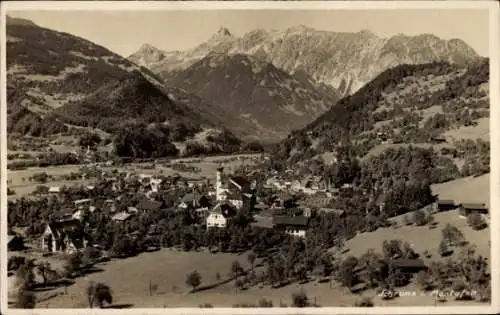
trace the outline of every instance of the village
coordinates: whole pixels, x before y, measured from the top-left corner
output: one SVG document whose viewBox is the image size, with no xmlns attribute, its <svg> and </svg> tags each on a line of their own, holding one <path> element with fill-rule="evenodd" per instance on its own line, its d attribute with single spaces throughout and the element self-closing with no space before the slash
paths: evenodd
<svg viewBox="0 0 500 315">
<path fill-rule="evenodd" d="M 85 233 L 68 233 L 88 226 L 89 214 L 102 213 L 108 215 L 115 224 L 122 225 L 134 218 L 138 218 L 152 212 L 165 211 L 188 212 L 197 217 L 197 224 L 208 229 L 224 229 L 229 219 L 245 208 L 249 210 L 253 217 L 253 225 L 257 227 L 276 229 L 298 237 L 306 237 L 310 218 L 319 213 L 333 213 L 339 218 L 344 218 L 346 214 L 345 209 L 334 209 L 327 206 L 340 195 L 352 195 L 354 188 L 352 184 L 345 184 L 337 188 L 319 176 L 308 176 L 303 179 L 297 179 L 292 170 L 287 170 L 282 174 L 271 174 L 262 182 L 258 184 L 252 173 L 240 176 L 224 173 L 223 165 L 219 166 L 212 182 L 208 179 L 187 179 L 180 176 L 157 176 L 149 174 L 126 172 L 110 174 L 102 170 L 100 166 L 111 166 L 112 162 L 102 163 L 92 163 L 88 157 L 88 167 L 98 173 L 95 178 L 101 178 L 92 185 L 70 187 L 63 191 L 60 186 L 52 186 L 44 191 L 34 193 L 38 199 L 48 198 L 55 204 L 58 210 L 50 214 L 48 222 L 44 222 L 43 233 L 39 240 L 32 243 L 43 251 L 51 253 L 58 252 L 69 253 L 79 251 L 88 246 L 101 246 L 92 243 Z M 428 215 L 443 211 L 458 209 L 461 217 L 465 218 L 473 213 L 481 215 L 487 223 L 489 219 L 487 204 L 443 199 L 436 196 L 435 201 L 424 208 Z M 16 250 L 22 242 L 22 236 L 10 229 L 9 234 L 9 250 Z M 257 195 L 257 185 L 272 195 L 265 200 Z M 385 205 L 383 198 L 378 198 L 375 202 L 382 216 Z M 167 192 L 178 198 L 165 202 L 160 196 Z M 138 230 L 130 230 L 126 237 L 136 237 Z M 85 198 L 76 198 L 84 194 Z"/>
</svg>

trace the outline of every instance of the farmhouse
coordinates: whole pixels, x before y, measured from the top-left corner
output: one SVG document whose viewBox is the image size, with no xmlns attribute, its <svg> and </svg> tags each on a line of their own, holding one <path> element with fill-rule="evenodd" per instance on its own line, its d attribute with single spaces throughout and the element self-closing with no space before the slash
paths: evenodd
<svg viewBox="0 0 500 315">
<path fill-rule="evenodd" d="M 46 228 L 42 236 L 42 249 L 51 252 L 60 252 L 71 253 L 82 249 L 86 247 L 87 241 L 83 236 L 80 222 L 77 220 L 66 220 L 47 224 Z"/>
<path fill-rule="evenodd" d="M 390 267 L 394 270 L 398 270 L 403 273 L 416 273 L 423 270 L 427 269 L 427 267 L 422 259 L 395 259 L 390 262 Z"/>
<path fill-rule="evenodd" d="M 436 209 L 438 212 L 445 211 L 453 210 L 457 208 L 457 205 L 456 205 L 454 200 L 448 200 L 438 199 L 436 202 Z"/>
<path fill-rule="evenodd" d="M 309 222 L 309 218 L 303 215 L 299 216 L 294 216 L 278 215 L 273 217 L 273 226 L 278 229 L 282 230 L 289 234 L 293 236 L 301 237 L 305 237 Z"/>
<path fill-rule="evenodd" d="M 483 203 L 461 203 L 459 207 L 459 212 L 460 216 L 465 217 L 473 213 L 486 214 L 488 214 L 488 210 L 487 206 Z"/>
</svg>

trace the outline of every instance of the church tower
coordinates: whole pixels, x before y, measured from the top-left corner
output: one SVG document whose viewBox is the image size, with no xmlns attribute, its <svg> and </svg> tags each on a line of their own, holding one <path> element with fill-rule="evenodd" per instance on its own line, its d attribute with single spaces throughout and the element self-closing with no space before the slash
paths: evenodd
<svg viewBox="0 0 500 315">
<path fill-rule="evenodd" d="M 216 178 L 216 201 L 222 201 L 223 199 L 223 193 L 224 193 L 222 181 L 223 169 L 225 169 L 221 166 L 220 165 L 217 169 Z"/>
</svg>

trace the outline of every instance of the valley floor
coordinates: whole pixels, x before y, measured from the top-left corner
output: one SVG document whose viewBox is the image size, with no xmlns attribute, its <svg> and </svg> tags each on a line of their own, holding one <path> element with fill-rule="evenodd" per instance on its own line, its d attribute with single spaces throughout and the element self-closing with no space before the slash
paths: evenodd
<svg viewBox="0 0 500 315">
<path fill-rule="evenodd" d="M 239 260 L 243 266 L 247 269 L 246 255 L 218 254 L 212 254 L 205 252 L 182 252 L 166 249 L 156 252 L 142 254 L 136 257 L 109 262 L 102 266 L 103 271 L 77 279 L 77 283 L 67 288 L 67 294 L 64 294 L 64 289 L 57 289 L 60 294 L 36 305 L 41 308 L 83 308 L 87 307 L 86 297 L 84 293 L 90 281 L 107 283 L 112 289 L 115 307 L 124 306 L 137 308 L 154 307 L 197 307 L 202 304 L 210 304 L 216 307 L 231 307 L 235 304 L 257 304 L 260 299 L 272 300 L 274 306 L 279 306 L 281 302 L 291 306 L 291 296 L 303 288 L 311 300 L 324 307 L 351 307 L 360 297 L 335 284 L 311 282 L 303 285 L 293 284 L 277 289 L 273 289 L 267 286 L 261 288 L 257 287 L 242 291 L 237 290 L 233 281 L 216 287 L 194 293 L 189 293 L 190 289 L 185 284 L 186 274 L 194 270 L 198 270 L 203 278 L 202 286 L 216 283 L 216 273 L 219 272 L 224 280 L 229 271 L 232 261 Z M 433 306 L 437 302 L 431 294 L 420 295 L 420 291 L 411 286 L 401 289 L 402 294 L 406 292 L 417 292 L 417 296 L 400 297 L 391 301 L 384 301 L 372 290 L 365 291 L 362 296 L 372 297 L 376 306 Z M 470 305 L 470 303 L 458 302 L 450 298 L 444 305 Z M 156 294 L 150 295 L 149 290 L 150 281 L 159 287 Z"/>
</svg>

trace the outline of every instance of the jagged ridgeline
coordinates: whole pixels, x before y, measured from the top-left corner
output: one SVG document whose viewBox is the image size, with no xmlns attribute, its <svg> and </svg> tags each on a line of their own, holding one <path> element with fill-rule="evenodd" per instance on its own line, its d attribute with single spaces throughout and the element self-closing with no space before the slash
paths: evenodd
<svg viewBox="0 0 500 315">
<path fill-rule="evenodd" d="M 411 36 L 400 34 L 387 38 L 382 38 L 367 30 L 353 33 L 345 32 L 336 32 L 317 30 L 303 25 L 299 25 L 282 30 L 255 29 L 238 38 L 227 29 L 223 27 L 206 41 L 189 50 L 183 51 L 163 51 L 148 44 L 144 45 L 128 59 L 147 67 L 165 79 L 183 70 L 212 53 L 250 55 L 272 64 L 277 68 L 291 74 L 305 75 L 317 82 L 325 83 L 339 91 L 343 95 L 351 94 L 373 79 L 384 70 L 402 64 L 420 64 L 436 61 L 448 61 L 459 64 L 465 64 L 478 58 L 477 53 L 460 39 L 445 40 L 430 34 Z"/>
<path fill-rule="evenodd" d="M 281 143 L 278 155 L 281 159 L 303 160 L 328 151 L 332 151 L 342 142 L 352 142 L 361 156 L 378 143 L 377 135 L 381 133 L 387 134 L 397 143 L 422 143 L 429 142 L 430 138 L 442 135 L 446 131 L 455 128 L 474 125 L 478 119 L 489 116 L 489 61 L 485 58 L 465 66 L 440 62 L 417 65 L 401 65 L 385 71 L 352 95 L 342 99 L 325 113 L 306 127 L 293 133 Z"/>
</svg>

